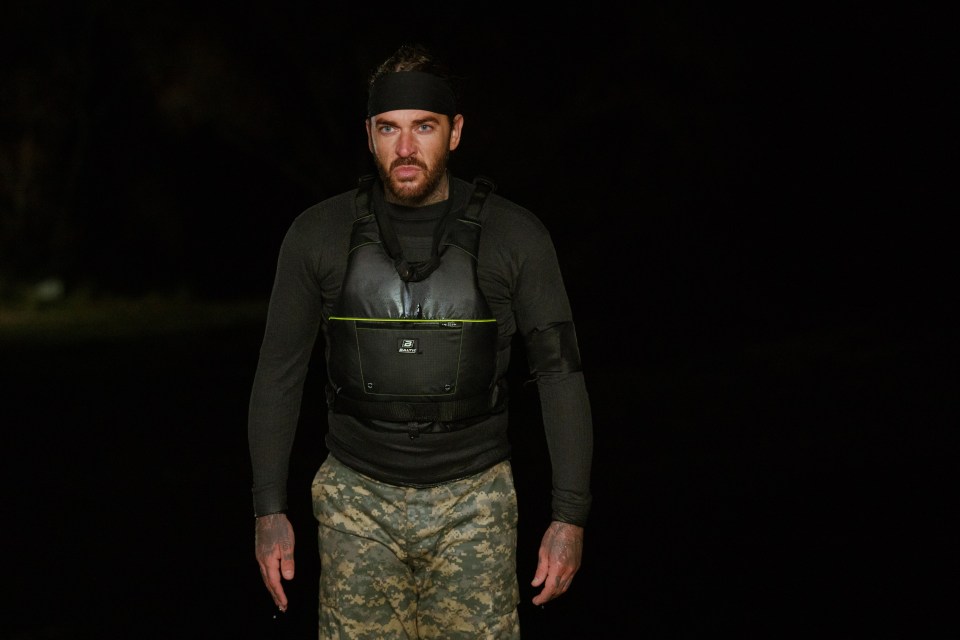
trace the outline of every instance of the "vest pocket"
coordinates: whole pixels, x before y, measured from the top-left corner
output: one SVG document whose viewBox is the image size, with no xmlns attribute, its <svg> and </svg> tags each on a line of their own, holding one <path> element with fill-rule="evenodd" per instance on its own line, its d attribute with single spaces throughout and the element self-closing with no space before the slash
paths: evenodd
<svg viewBox="0 0 960 640">
<path fill-rule="evenodd" d="M 337 396 L 362 401 L 438 402 L 488 395 L 492 390 L 496 379 L 497 326 L 495 321 L 431 320 L 368 320 L 331 318 L 327 336 L 331 346 L 328 363 L 329 377 Z"/>
<path fill-rule="evenodd" d="M 439 322 L 357 322 L 356 324 L 356 331 L 362 390 L 366 394 L 416 396 L 421 395 L 453 395 L 457 390 L 464 323 L 455 321 Z"/>
</svg>

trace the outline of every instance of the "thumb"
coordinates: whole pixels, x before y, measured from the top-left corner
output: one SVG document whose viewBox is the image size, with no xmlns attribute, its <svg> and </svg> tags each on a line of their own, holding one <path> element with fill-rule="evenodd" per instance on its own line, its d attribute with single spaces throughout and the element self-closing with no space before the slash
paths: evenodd
<svg viewBox="0 0 960 640">
<path fill-rule="evenodd" d="M 288 580 L 293 579 L 295 572 L 295 561 L 291 558 L 281 560 L 281 571 L 284 579 Z"/>
<path fill-rule="evenodd" d="M 534 577 L 531 583 L 532 586 L 537 587 L 541 585 L 546 579 L 548 575 L 548 564 L 541 559 L 538 563 Z"/>
</svg>

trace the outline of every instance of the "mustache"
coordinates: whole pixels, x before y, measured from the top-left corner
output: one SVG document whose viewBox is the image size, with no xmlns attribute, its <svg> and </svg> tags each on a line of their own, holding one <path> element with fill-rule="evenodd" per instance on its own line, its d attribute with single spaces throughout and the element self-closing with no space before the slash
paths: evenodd
<svg viewBox="0 0 960 640">
<path fill-rule="evenodd" d="M 402 166 L 415 166 L 425 170 L 427 169 L 427 165 L 418 159 L 413 157 L 408 157 L 406 158 L 398 158 L 392 162 L 389 169 L 392 171 L 395 168 Z"/>
</svg>

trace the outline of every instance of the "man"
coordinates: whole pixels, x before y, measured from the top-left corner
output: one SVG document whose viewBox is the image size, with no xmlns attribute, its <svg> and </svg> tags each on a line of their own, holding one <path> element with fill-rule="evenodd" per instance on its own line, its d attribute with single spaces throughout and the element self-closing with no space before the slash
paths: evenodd
<svg viewBox="0 0 960 640">
<path fill-rule="evenodd" d="M 285 513 L 287 470 L 310 355 L 319 329 L 324 335 L 328 406 L 327 455 L 312 486 L 321 562 L 319 625 L 321 638 L 518 638 L 519 588 L 516 572 L 517 504 L 510 459 L 506 377 L 513 337 L 519 333 L 525 343 L 531 373 L 537 382 L 552 470 L 552 520 L 542 537 L 532 586 L 542 588 L 531 601 L 538 606 L 565 594 L 580 566 L 585 525 L 591 501 L 592 420 L 569 303 L 550 236 L 534 214 L 494 193 L 486 180 L 468 182 L 448 174 L 448 157 L 460 144 L 465 124 L 443 66 L 423 47 L 405 45 L 378 67 L 370 79 L 365 131 L 379 176 L 362 180 L 359 187 L 308 208 L 291 224 L 281 248 L 250 405 L 249 440 L 252 463 L 257 558 L 265 584 L 281 612 L 289 605 L 281 582 L 294 577 L 294 533 Z"/>
</svg>

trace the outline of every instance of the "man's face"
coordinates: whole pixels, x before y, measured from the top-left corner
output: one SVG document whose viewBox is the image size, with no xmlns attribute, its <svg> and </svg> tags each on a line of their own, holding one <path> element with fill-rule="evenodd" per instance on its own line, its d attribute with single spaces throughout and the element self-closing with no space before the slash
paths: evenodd
<svg viewBox="0 0 960 640">
<path fill-rule="evenodd" d="M 451 120 L 448 116 L 427 111 L 409 109 L 384 112 L 367 119 L 366 124 L 369 149 L 373 155 L 380 176 L 387 190 L 388 199 L 407 206 L 420 206 L 445 199 L 446 195 L 444 179 L 449 153 L 458 147 L 463 120 L 459 114 Z"/>
</svg>

